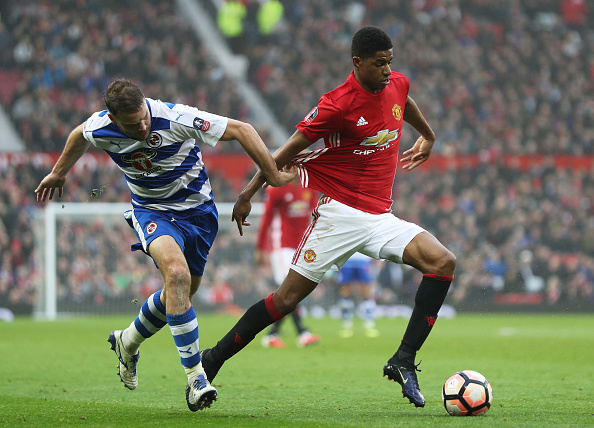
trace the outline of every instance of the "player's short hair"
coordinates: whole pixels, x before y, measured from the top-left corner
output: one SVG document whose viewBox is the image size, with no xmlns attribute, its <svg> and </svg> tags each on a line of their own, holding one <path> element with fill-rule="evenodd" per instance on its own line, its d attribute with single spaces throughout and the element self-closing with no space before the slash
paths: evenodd
<svg viewBox="0 0 594 428">
<path fill-rule="evenodd" d="M 145 101 L 144 95 L 138 86 L 130 80 L 125 78 L 118 78 L 109 85 L 104 94 L 104 101 L 107 108 L 111 114 L 116 116 L 122 113 L 135 113 L 141 110 L 142 106 Z"/>
<path fill-rule="evenodd" d="M 377 51 L 385 51 L 391 49 L 393 46 L 391 39 L 385 31 L 378 27 L 372 26 L 365 26 L 356 32 L 352 40 L 352 45 L 351 49 L 352 57 L 358 57 L 362 59 L 373 57 Z"/>
</svg>

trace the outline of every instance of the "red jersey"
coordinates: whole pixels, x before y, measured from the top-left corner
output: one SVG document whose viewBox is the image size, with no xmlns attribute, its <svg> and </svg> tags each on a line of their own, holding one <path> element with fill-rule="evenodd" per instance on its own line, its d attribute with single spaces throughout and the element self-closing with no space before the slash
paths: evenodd
<svg viewBox="0 0 594 428">
<path fill-rule="evenodd" d="M 398 157 L 398 149 L 403 121 L 404 108 L 408 98 L 409 82 L 405 76 L 396 72 L 392 72 L 389 85 L 378 93 L 372 94 L 361 88 L 352 71 L 344 84 L 322 96 L 317 106 L 297 125 L 297 129 L 308 139 L 313 142 L 323 138 L 326 147 L 296 157 L 302 186 L 315 189 L 332 198 L 349 206 L 374 214 L 391 212 L 392 198 L 392 190 Z"/>
<path fill-rule="evenodd" d="M 303 233 L 312 220 L 311 215 L 317 204 L 319 196 L 316 191 L 301 187 L 300 183 L 290 183 L 281 187 L 270 187 L 266 189 L 267 199 L 265 205 L 265 211 L 262 217 L 258 233 L 257 249 L 268 251 L 281 248 L 287 248 L 296 249 L 301 241 Z"/>
</svg>

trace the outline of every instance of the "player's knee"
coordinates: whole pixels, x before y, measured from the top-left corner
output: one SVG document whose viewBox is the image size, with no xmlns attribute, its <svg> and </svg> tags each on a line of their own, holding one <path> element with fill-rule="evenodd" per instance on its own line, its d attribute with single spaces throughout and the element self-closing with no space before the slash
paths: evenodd
<svg viewBox="0 0 594 428">
<path fill-rule="evenodd" d="M 449 276 L 453 275 L 455 270 L 457 261 L 455 256 L 450 250 L 444 249 L 445 250 L 436 261 L 433 271 L 431 272 L 440 275 L 445 275 Z"/>
<path fill-rule="evenodd" d="M 165 283 L 170 286 L 177 287 L 189 287 L 191 280 L 190 272 L 186 266 L 180 263 L 172 263 L 167 268 L 162 270 L 164 275 Z"/>
<path fill-rule="evenodd" d="M 299 302 L 299 300 L 294 296 L 288 295 L 284 295 L 277 293 L 274 296 L 274 303 L 278 310 L 283 316 L 288 314 L 295 310 Z"/>
</svg>

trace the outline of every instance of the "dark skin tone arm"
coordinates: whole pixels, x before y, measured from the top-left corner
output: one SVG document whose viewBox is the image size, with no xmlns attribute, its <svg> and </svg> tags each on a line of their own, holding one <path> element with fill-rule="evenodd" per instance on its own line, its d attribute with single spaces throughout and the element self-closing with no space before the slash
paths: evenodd
<svg viewBox="0 0 594 428">
<path fill-rule="evenodd" d="M 251 199 L 254 195 L 267 181 L 261 171 L 258 171 L 240 194 L 233 208 L 232 221 L 236 221 L 240 235 L 243 236 L 243 225 L 248 226 L 251 224 L 246 220 L 251 210 Z M 299 153 L 313 144 L 313 142 L 307 139 L 300 131 L 296 131 L 287 141 L 284 145 L 275 152 L 273 156 L 276 162 L 277 168 L 281 169 L 288 165 Z M 293 164 L 290 168 L 296 168 Z"/>
<path fill-rule="evenodd" d="M 426 161 L 429 157 L 436 138 L 435 134 L 427 122 L 414 100 L 409 96 L 405 107 L 403 119 L 412 126 L 421 135 L 412 147 L 404 152 L 400 162 L 406 162 L 407 164 L 403 166 L 403 169 L 410 171 Z"/>
<path fill-rule="evenodd" d="M 412 147 L 404 152 L 400 162 L 406 163 L 402 169 L 410 171 L 426 161 L 429 157 L 436 137 L 433 131 L 425 119 L 417 105 L 411 97 L 408 97 L 404 112 L 404 120 L 416 129 L 421 135 Z M 254 195 L 266 182 L 265 178 L 260 170 L 242 191 L 239 196 L 233 208 L 232 221 L 237 222 L 238 229 L 241 236 L 243 236 L 243 226 L 248 226 L 251 224 L 246 220 L 251 210 L 251 199 Z M 304 134 L 297 130 L 287 141 L 288 142 L 275 152 L 273 156 L 279 169 L 290 163 L 295 156 L 313 144 L 313 142 L 307 139 Z"/>
<path fill-rule="evenodd" d="M 227 127 L 221 139 L 223 141 L 237 140 L 248 154 L 260 168 L 267 183 L 274 187 L 279 187 L 289 183 L 293 180 L 297 173 L 297 168 L 293 165 L 283 170 L 286 163 L 281 166 L 274 163 L 267 148 L 254 128 L 250 124 L 229 118 Z"/>
</svg>

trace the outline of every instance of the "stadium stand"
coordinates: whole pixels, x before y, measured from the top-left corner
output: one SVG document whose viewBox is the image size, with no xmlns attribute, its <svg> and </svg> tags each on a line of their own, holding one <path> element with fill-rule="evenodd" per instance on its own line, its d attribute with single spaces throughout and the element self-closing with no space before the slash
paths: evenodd
<svg viewBox="0 0 594 428">
<path fill-rule="evenodd" d="M 147 3 L 130 0 L 123 1 L 113 0 L 108 1 L 86 0 L 82 2 L 68 0 L 59 2 L 29 1 L 17 4 L 2 16 L 3 25 L 0 29 L 0 43 L 6 47 L 0 57 L 0 71 L 2 102 L 10 113 L 29 150 L 57 151 L 62 149 L 68 132 L 95 111 L 103 108 L 102 93 L 112 77 L 125 76 L 137 80 L 148 95 L 191 105 L 207 106 L 211 111 L 242 120 L 249 120 L 249 109 L 236 92 L 234 82 L 226 77 L 205 46 L 201 44 L 183 18 L 176 14 L 169 1 Z M 237 146 L 227 145 L 230 150 Z"/>
<path fill-rule="evenodd" d="M 594 13 L 568 8 L 563 0 L 511 2 L 463 0 L 398 3 L 383 1 L 346 3 L 333 1 L 302 0 L 295 2 L 285 1 L 283 20 L 270 34 L 260 35 L 256 26 L 257 13 L 248 13 L 243 53 L 249 57 L 249 76 L 289 131 L 315 105 L 320 95 L 340 83 L 349 69 L 348 57 L 338 53 L 348 51 L 353 28 L 370 22 L 387 29 L 395 42 L 395 67 L 410 76 L 412 93 L 430 117 L 435 128 L 441 130 L 438 151 L 462 154 L 492 149 L 494 143 L 504 153 L 558 153 L 593 154 L 594 133 L 592 94 L 594 64 L 587 53 L 592 51 L 591 29 Z M 101 93 L 109 79 L 117 75 L 132 75 L 145 85 L 146 92 L 193 105 L 207 105 L 214 112 L 245 120 L 251 116 L 246 103 L 239 98 L 231 80 L 225 77 L 209 52 L 167 1 L 148 4 L 132 0 L 100 2 L 96 0 L 51 2 L 33 1 L 20 3 L 3 14 L 0 29 L 0 63 L 2 103 L 8 108 L 30 150 L 60 150 L 67 131 L 101 105 Z"/>
<path fill-rule="evenodd" d="M 248 9 L 243 53 L 249 60 L 248 77 L 288 131 L 316 104 L 320 95 L 343 81 L 350 67 L 347 52 L 354 28 L 371 22 L 388 30 L 394 42 L 394 68 L 411 77 L 411 93 L 439 134 L 432 162 L 440 160 L 447 167 L 397 175 L 394 212 L 429 229 L 458 255 L 459 265 L 450 302 L 461 307 L 480 308 L 483 301 L 554 308 L 594 306 L 594 96 L 594 8 L 576 8 L 567 0 L 436 0 L 415 2 L 311 0 L 283 1 L 283 18 L 270 32 L 260 35 L 256 22 L 259 2 L 245 0 Z M 33 156 L 0 156 L 0 305 L 30 312 L 40 271 L 32 233 L 38 208 L 32 192 L 48 168 L 34 154 L 61 151 L 68 131 L 102 106 L 101 92 L 112 76 L 134 76 L 149 94 L 193 105 L 205 105 L 211 111 L 249 122 L 251 111 L 205 46 L 167 1 L 146 3 L 135 0 L 67 0 L 59 2 L 28 0 L 0 10 L 0 99 Z M 248 255 L 252 241 L 226 237 L 217 241 L 210 263 L 200 301 L 249 303 L 269 285 L 253 271 Z M 66 190 L 65 201 L 87 201 L 91 189 L 107 182 L 101 202 L 129 200 L 126 185 L 111 172 L 99 169 L 73 174 Z M 100 243 L 64 238 L 64 269 L 85 271 L 84 263 L 75 257 L 112 244 L 106 235 Z M 64 279 L 65 295 L 102 300 L 99 296 L 121 296 L 112 279 L 83 286 Z M 142 280 L 125 289 L 132 295 L 157 285 L 152 265 L 137 255 L 126 260 Z M 232 177 L 210 170 L 217 201 L 233 201 L 244 176 Z M 393 301 L 407 302 L 417 281 L 408 270 L 392 296 Z M 110 277 L 118 274 L 118 268 L 107 262 L 91 264 Z M 411 131 L 405 133 L 401 145 L 408 148 L 415 137 Z M 203 5 L 216 18 L 216 2 L 204 0 Z M 243 248 L 238 259 L 228 260 L 232 248 Z M 126 244 L 116 243 L 118 254 L 126 254 Z"/>
<path fill-rule="evenodd" d="M 457 254 L 460 262 L 450 302 L 471 308 L 493 301 L 499 293 L 511 294 L 509 304 L 522 304 L 525 295 L 539 295 L 537 303 L 560 307 L 594 304 L 594 230 L 591 223 L 594 212 L 594 168 L 574 169 L 545 165 L 530 169 L 486 163 L 480 167 L 439 171 L 439 179 L 435 178 L 436 171 L 425 167 L 412 174 L 402 175 L 395 188 L 395 210 L 403 217 L 423 225 L 437 236 Z M 99 301 L 109 296 L 121 296 L 121 288 L 136 296 L 144 286 L 148 291 L 160 285 L 160 277 L 148 258 L 128 252 L 129 242 L 120 240 L 128 226 L 122 220 L 119 226 L 99 238 L 87 239 L 84 226 L 72 224 L 60 231 L 61 271 L 81 273 L 77 277 L 66 275 L 61 280 L 64 297 L 95 299 Z M 36 222 L 33 190 L 45 169 L 28 160 L 19 165 L 0 161 L 0 179 L 3 184 L 0 194 L 0 247 L 2 263 L 0 267 L 0 307 L 9 303 L 29 310 L 34 300 L 34 282 L 40 279 L 39 258 L 34 245 L 33 228 Z M 234 291 L 236 304 L 248 302 L 272 285 L 259 275 L 250 256 L 253 252 L 255 233 L 240 237 L 233 231 L 217 238 L 200 296 L 201 303 L 216 301 L 214 287 L 224 279 Z M 101 202 L 128 201 L 128 191 L 119 175 L 110 170 L 86 168 L 71 176 L 62 202 L 92 201 L 91 193 L 100 183 L 106 188 L 97 200 Z M 414 295 L 412 289 L 418 281 L 408 272 L 393 294 L 395 301 L 407 303 Z M 212 182 L 224 181 L 222 177 L 214 176 Z M 128 278 L 128 283 L 121 285 L 122 278 Z"/>
<path fill-rule="evenodd" d="M 504 153 L 572 153 L 577 155 L 594 153 L 594 129 L 592 95 L 594 80 L 594 67 L 591 57 L 593 39 L 591 31 L 594 12 L 583 8 L 572 11 L 563 0 L 525 1 L 470 0 L 442 0 L 411 2 L 372 1 L 351 2 L 305 0 L 284 2 L 284 20 L 276 28 L 275 37 L 252 37 L 253 31 L 246 35 L 247 48 L 243 50 L 250 58 L 250 77 L 289 130 L 316 104 L 320 95 L 342 83 L 350 66 L 347 56 L 340 54 L 350 49 L 350 38 L 355 28 L 370 23 L 386 29 L 394 41 L 394 68 L 405 73 L 411 79 L 411 92 L 440 132 L 438 150 L 442 153 L 468 154 L 496 148 Z"/>
</svg>

